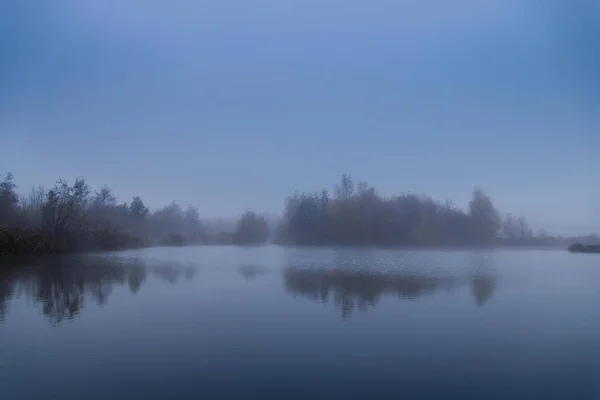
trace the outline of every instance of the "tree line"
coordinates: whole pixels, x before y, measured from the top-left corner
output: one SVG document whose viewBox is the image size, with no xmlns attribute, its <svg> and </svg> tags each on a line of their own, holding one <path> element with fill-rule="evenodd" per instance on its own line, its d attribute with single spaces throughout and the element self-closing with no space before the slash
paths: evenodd
<svg viewBox="0 0 600 400">
<path fill-rule="evenodd" d="M 297 193 L 287 198 L 277 240 L 282 243 L 302 245 L 455 245 L 493 244 L 503 239 L 526 241 L 534 237 L 533 231 L 524 217 L 516 217 L 509 214 L 503 217 L 482 189 L 475 189 L 466 211 L 452 205 L 451 201 L 439 202 L 429 197 L 410 194 L 397 195 L 386 197 L 379 195 L 374 187 L 365 182 L 355 184 L 350 174 L 343 174 L 331 197 L 327 189 L 312 193 Z"/>
<path fill-rule="evenodd" d="M 463 246 L 486 245 L 535 246 L 567 246 L 572 243 L 596 243 L 600 241 L 597 235 L 571 237 L 551 236 L 541 229 L 536 235 L 525 217 L 502 213 L 497 209 L 492 200 L 481 188 L 475 188 L 467 208 L 462 210 L 450 201 L 439 202 L 430 197 L 410 194 L 383 196 L 371 185 L 363 181 L 355 183 L 350 174 L 343 174 L 332 194 L 326 189 L 309 193 L 295 193 L 286 199 L 283 214 L 275 238 L 276 243 L 295 245 L 360 245 L 383 246 Z"/>
<path fill-rule="evenodd" d="M 151 212 L 138 195 L 128 203 L 118 203 L 112 191 L 105 186 L 94 192 L 83 178 L 78 178 L 71 184 L 60 178 L 49 191 L 40 186 L 31 190 L 27 195 L 19 195 L 12 174 L 7 173 L 0 182 L 0 254 L 18 254 L 123 249 L 161 244 L 166 245 L 179 245 L 195 243 L 258 244 L 266 242 L 269 233 L 266 219 L 249 210 L 240 218 L 234 231 L 215 232 L 203 223 L 196 208 L 191 205 L 184 209 L 178 203 L 173 202 L 155 211 Z"/>
<path fill-rule="evenodd" d="M 71 184 L 60 178 L 49 191 L 39 186 L 26 195 L 19 195 L 12 174 L 8 173 L 0 180 L 0 254 L 36 253 L 84 250 L 107 250 L 156 245 L 217 244 L 265 244 L 268 240 L 285 245 L 359 245 L 388 246 L 454 246 L 499 244 L 514 245 L 561 245 L 572 242 L 574 238 L 556 238 L 543 233 L 535 235 L 525 217 L 501 214 L 483 190 L 476 188 L 466 210 L 457 207 L 449 201 L 439 202 L 430 197 L 411 194 L 381 196 L 373 186 L 365 182 L 355 183 L 350 174 L 343 174 L 331 196 L 327 189 L 311 193 L 294 193 L 285 200 L 283 213 L 275 228 L 271 228 L 265 217 L 250 211 L 243 214 L 235 226 L 225 229 L 201 220 L 199 211 L 191 205 L 184 209 L 176 201 L 151 212 L 139 196 L 133 197 L 130 202 L 118 203 L 112 191 L 105 186 L 94 192 L 83 178 L 78 178 Z M 576 238 L 581 243 L 597 240 L 596 236 Z"/>
</svg>

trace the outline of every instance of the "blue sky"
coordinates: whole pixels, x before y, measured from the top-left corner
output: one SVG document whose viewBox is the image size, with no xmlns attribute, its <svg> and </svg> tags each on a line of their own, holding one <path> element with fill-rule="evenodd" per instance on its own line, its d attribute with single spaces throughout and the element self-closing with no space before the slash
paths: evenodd
<svg viewBox="0 0 600 400">
<path fill-rule="evenodd" d="M 7 0 L 0 7 L 0 172 L 12 170 L 22 192 L 41 182 L 47 186 L 60 177 L 84 176 L 93 187 L 109 184 L 122 202 L 139 194 L 151 208 L 173 201 L 195 204 L 204 216 L 235 215 L 247 209 L 280 212 L 286 194 L 332 187 L 343 171 L 374 184 L 382 194 L 413 192 L 466 205 L 474 186 L 482 186 L 502 211 L 527 215 L 534 226 L 565 234 L 600 231 L 600 7 L 596 1 L 548 0 L 363 1 L 353 0 L 182 0 L 175 2 L 152 0 L 59 0 L 48 2 Z"/>
</svg>

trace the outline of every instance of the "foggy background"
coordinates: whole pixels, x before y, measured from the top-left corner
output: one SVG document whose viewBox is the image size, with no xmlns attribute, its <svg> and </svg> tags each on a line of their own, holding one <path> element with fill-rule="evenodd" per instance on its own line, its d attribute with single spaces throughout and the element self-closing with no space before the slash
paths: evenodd
<svg viewBox="0 0 600 400">
<path fill-rule="evenodd" d="M 0 14 L 0 172 L 13 172 L 21 193 L 40 183 L 48 187 L 59 178 L 83 177 L 95 188 L 108 184 L 121 202 L 140 195 L 151 210 L 175 200 L 196 205 L 202 217 L 237 216 L 246 209 L 280 214 L 287 194 L 333 186 L 343 171 L 372 184 L 384 195 L 406 192 L 425 194 L 466 207 L 475 186 L 482 186 L 500 210 L 526 216 L 533 227 L 564 235 L 589 234 L 600 227 L 599 91 L 600 87 L 600 3 L 592 1 L 521 1 L 513 0 L 397 1 L 271 0 L 243 1 L 123 1 L 59 0 L 50 2 L 2 1 Z"/>
</svg>

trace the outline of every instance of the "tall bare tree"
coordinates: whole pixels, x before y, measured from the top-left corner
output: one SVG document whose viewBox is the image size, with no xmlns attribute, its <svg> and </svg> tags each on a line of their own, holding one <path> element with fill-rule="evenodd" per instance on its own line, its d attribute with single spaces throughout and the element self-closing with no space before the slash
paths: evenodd
<svg viewBox="0 0 600 400">
<path fill-rule="evenodd" d="M 19 199 L 19 197 L 16 192 L 16 185 L 13 181 L 13 177 L 12 173 L 7 173 L 4 178 L 0 183 L 0 225 L 9 225 L 14 224 L 17 218 L 17 210 Z"/>
</svg>

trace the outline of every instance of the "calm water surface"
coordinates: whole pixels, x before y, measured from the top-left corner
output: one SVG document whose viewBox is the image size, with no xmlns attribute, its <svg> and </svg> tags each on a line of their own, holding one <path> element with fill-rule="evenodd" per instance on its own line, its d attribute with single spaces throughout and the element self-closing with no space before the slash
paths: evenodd
<svg viewBox="0 0 600 400">
<path fill-rule="evenodd" d="M 185 247 L 152 249 L 40 260 L 0 279 L 0 398 L 7 399 L 258 398 L 405 398 L 600 399 L 600 255 L 572 254 L 562 250 L 432 251 L 284 248 Z"/>
</svg>

